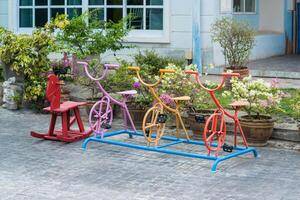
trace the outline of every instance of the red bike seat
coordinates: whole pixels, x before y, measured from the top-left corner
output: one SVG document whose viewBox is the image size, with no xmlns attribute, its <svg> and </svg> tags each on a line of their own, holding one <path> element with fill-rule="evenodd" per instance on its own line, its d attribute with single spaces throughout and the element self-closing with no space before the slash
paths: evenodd
<svg viewBox="0 0 300 200">
<path fill-rule="evenodd" d="M 124 95 L 133 95 L 137 94 L 137 91 L 135 90 L 127 90 L 129 91 L 125 91 L 117 92 L 117 94 Z"/>
</svg>

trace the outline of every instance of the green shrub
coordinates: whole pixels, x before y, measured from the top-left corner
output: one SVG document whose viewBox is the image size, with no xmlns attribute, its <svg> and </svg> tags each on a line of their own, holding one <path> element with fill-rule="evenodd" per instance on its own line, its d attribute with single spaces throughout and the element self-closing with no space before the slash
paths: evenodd
<svg viewBox="0 0 300 200">
<path fill-rule="evenodd" d="M 248 24 L 246 22 L 234 20 L 233 18 L 224 17 L 219 19 L 213 24 L 211 29 L 212 37 L 213 42 L 216 42 L 220 44 L 224 56 L 229 65 L 229 69 L 239 69 L 244 67 L 249 58 L 251 51 L 255 44 L 255 30 Z"/>
<path fill-rule="evenodd" d="M 9 66 L 15 72 L 20 75 L 24 76 L 25 80 L 25 87 L 24 96 L 25 100 L 32 101 L 37 101 L 43 99 L 44 97 L 47 79 L 45 75 L 50 69 L 48 56 L 50 52 L 50 48 L 53 44 L 53 40 L 49 34 L 49 33 L 42 29 L 37 29 L 30 35 L 18 35 L 6 30 L 2 29 L 1 34 L 0 58 L 1 62 Z"/>
<path fill-rule="evenodd" d="M 92 14 L 98 10 L 95 10 L 91 12 L 86 12 L 79 16 L 75 17 L 70 20 L 66 19 L 65 15 L 59 15 L 48 24 L 47 23 L 46 28 L 52 32 L 55 31 L 56 35 L 55 39 L 56 41 L 56 51 L 64 52 L 75 55 L 78 59 L 84 59 L 92 55 L 99 55 L 109 50 L 116 51 L 126 47 L 128 47 L 123 45 L 123 40 L 130 30 L 129 28 L 125 28 L 125 24 L 130 18 L 130 17 L 122 19 L 117 23 L 96 20 Z"/>
<path fill-rule="evenodd" d="M 139 51 L 139 53 L 134 56 L 134 60 L 136 65 L 142 68 L 141 73 L 144 75 L 153 77 L 154 76 L 158 75 L 159 71 L 159 69 L 163 69 L 167 67 L 169 63 L 170 64 L 173 64 L 177 66 L 183 66 L 185 65 L 185 61 L 182 57 L 182 59 L 169 57 L 165 57 L 161 56 L 156 52 L 152 50 L 147 50 L 143 52 Z"/>
</svg>

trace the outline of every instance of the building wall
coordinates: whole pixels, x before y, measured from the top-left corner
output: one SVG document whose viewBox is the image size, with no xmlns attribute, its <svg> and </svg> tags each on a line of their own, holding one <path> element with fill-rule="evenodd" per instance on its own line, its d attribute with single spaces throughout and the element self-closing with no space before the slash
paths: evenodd
<svg viewBox="0 0 300 200">
<path fill-rule="evenodd" d="M 123 50 L 119 51 L 116 53 L 118 57 L 125 58 L 129 60 L 132 59 L 132 55 L 134 55 L 138 50 L 152 49 L 158 52 L 162 55 L 177 57 L 183 57 L 187 51 L 191 51 L 193 47 L 192 43 L 193 39 L 192 34 L 192 16 L 193 4 L 194 0 L 184 0 L 186 1 L 178 0 L 170 0 L 169 19 L 165 20 L 170 20 L 169 33 L 169 41 L 160 43 L 157 42 L 153 43 L 132 43 L 135 47 L 135 48 Z M 104 57 L 109 60 L 112 59 L 113 52 L 108 52 Z"/>
<path fill-rule="evenodd" d="M 203 0 L 202 0 L 201 5 L 200 15 L 201 19 L 200 23 L 201 29 L 201 39 L 202 59 L 202 63 L 204 67 L 208 65 L 209 64 L 214 63 L 214 45 L 211 39 L 211 34 L 210 32 L 212 24 L 214 23 L 218 16 L 220 12 L 219 7 L 219 1 Z"/>
<path fill-rule="evenodd" d="M 0 0 L 0 26 L 4 27 L 8 27 L 8 0 Z"/>
<path fill-rule="evenodd" d="M 259 19 L 260 23 L 259 24 L 259 30 L 262 31 L 271 31 L 283 33 L 284 31 L 284 0 L 260 0 L 260 14 Z"/>
<path fill-rule="evenodd" d="M 252 27 L 257 30 L 259 29 L 260 19 L 260 7 L 261 1 L 265 1 L 263 0 L 256 0 L 256 13 L 254 14 L 233 14 L 233 18 L 237 20 L 245 21 Z"/>
</svg>

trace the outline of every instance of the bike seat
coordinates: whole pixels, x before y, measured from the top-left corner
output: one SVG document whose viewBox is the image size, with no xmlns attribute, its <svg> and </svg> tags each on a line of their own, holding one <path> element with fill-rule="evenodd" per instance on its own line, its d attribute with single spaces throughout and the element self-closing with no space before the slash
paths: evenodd
<svg viewBox="0 0 300 200">
<path fill-rule="evenodd" d="M 189 101 L 190 99 L 190 97 L 188 96 L 182 96 L 180 97 L 176 97 L 172 98 L 172 100 L 177 101 Z"/>
<path fill-rule="evenodd" d="M 229 104 L 231 106 L 236 108 L 239 107 L 244 107 L 249 105 L 249 102 L 244 100 L 239 100 L 241 101 L 234 101 L 233 103 Z"/>
<path fill-rule="evenodd" d="M 111 70 L 119 68 L 119 65 L 117 64 L 104 64 L 103 67 L 109 69 L 107 70 Z"/>
<path fill-rule="evenodd" d="M 117 94 L 119 94 L 123 96 L 133 95 L 137 94 L 137 91 L 135 90 L 127 90 L 129 91 L 125 91 L 117 92 Z"/>
</svg>

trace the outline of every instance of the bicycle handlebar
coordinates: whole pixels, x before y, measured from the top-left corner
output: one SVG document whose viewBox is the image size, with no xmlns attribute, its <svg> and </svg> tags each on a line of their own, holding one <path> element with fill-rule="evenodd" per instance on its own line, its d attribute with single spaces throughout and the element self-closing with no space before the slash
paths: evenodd
<svg viewBox="0 0 300 200">
<path fill-rule="evenodd" d="M 159 80 L 158 79 L 155 83 L 151 84 L 144 82 L 140 75 L 140 67 L 135 67 L 131 66 L 133 67 L 128 67 L 128 70 L 131 70 L 136 72 L 137 76 L 137 77 L 142 84 L 148 87 L 154 87 L 158 85 L 161 81 L 163 78 L 163 74 L 168 73 L 174 73 L 177 71 L 170 69 L 160 69 L 159 71 L 160 75 Z"/>
<path fill-rule="evenodd" d="M 106 75 L 109 68 L 109 67 L 108 65 L 104 65 L 105 70 L 104 70 L 103 74 L 100 78 L 96 78 L 91 75 L 88 70 L 88 63 L 86 62 L 77 62 L 77 64 L 85 66 L 84 67 L 84 69 L 86 74 L 91 80 L 98 81 L 102 80 Z"/>
<path fill-rule="evenodd" d="M 190 70 L 186 70 L 185 73 L 188 74 L 194 75 L 198 75 L 198 72 L 196 71 Z"/>
<path fill-rule="evenodd" d="M 162 73 L 174 73 L 177 71 L 170 69 L 160 69 L 159 72 Z"/>
<path fill-rule="evenodd" d="M 128 67 L 128 70 L 136 71 L 140 71 L 140 67 L 135 67 L 131 66 L 133 67 Z"/>
<path fill-rule="evenodd" d="M 201 82 L 199 77 L 199 73 L 196 71 L 190 70 L 186 70 L 185 73 L 188 74 L 194 75 L 196 76 L 196 80 L 201 87 L 207 91 L 212 92 L 214 92 L 218 90 L 224 85 L 225 81 L 226 78 L 229 77 L 238 77 L 241 75 L 238 73 L 224 73 L 222 74 L 223 76 L 222 82 L 215 88 L 214 89 L 210 89 L 204 86 Z"/>
</svg>

